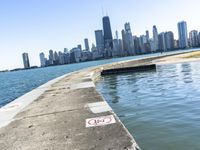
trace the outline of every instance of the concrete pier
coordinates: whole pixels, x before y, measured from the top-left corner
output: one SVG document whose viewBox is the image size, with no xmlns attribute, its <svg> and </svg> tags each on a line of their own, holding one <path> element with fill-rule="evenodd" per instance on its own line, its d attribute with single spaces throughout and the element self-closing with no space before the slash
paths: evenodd
<svg viewBox="0 0 200 150">
<path fill-rule="evenodd" d="M 123 150 L 140 150 L 133 138 L 110 107 L 99 93 L 96 91 L 94 81 L 99 77 L 102 70 L 102 67 L 92 68 L 73 73 L 66 76 L 51 85 L 40 87 L 45 91 L 29 105 L 24 108 L 11 120 L 7 120 L 8 125 L 6 125 L 0 129 L 0 149 L 3 150 L 74 150 Z M 19 101 L 16 105 L 10 105 L 10 107 L 1 108 L 0 113 L 2 116 L 18 109 Z M 25 103 L 28 101 L 28 97 L 22 101 Z"/>
<path fill-rule="evenodd" d="M 162 56 L 158 57 L 155 57 L 131 61 L 126 61 L 90 68 L 68 74 L 43 85 L 29 93 L 28 93 L 0 109 L 0 150 L 138 150 L 140 149 L 136 142 L 104 99 L 95 89 L 95 82 L 100 76 L 102 70 L 148 65 L 152 65 L 152 60 L 164 57 Z"/>
</svg>

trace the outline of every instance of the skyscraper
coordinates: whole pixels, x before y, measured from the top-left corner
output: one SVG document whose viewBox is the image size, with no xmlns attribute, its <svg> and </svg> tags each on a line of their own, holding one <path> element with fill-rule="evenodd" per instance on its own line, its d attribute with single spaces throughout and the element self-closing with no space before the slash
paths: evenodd
<svg viewBox="0 0 200 150">
<path fill-rule="evenodd" d="M 134 49 L 136 54 L 141 54 L 140 44 L 140 40 L 137 36 L 133 36 L 134 45 Z"/>
<path fill-rule="evenodd" d="M 81 50 L 78 48 L 76 47 L 70 50 L 70 62 L 75 63 L 77 63 L 81 61 Z"/>
<path fill-rule="evenodd" d="M 163 32 L 159 34 L 158 37 L 158 42 L 159 40 L 158 44 L 159 42 L 158 46 L 159 45 L 158 49 L 162 51 L 165 51 L 166 49 L 165 37 L 165 33 Z"/>
<path fill-rule="evenodd" d="M 111 29 L 110 20 L 108 16 L 104 16 L 106 17 L 103 17 L 103 25 L 104 39 L 104 48 L 108 49 L 112 48 L 110 49 L 113 49 L 113 40 L 112 33 Z"/>
<path fill-rule="evenodd" d="M 76 46 L 78 47 L 76 48 L 79 48 L 82 52 L 82 45 L 80 44 Z"/>
<path fill-rule="evenodd" d="M 182 21 L 178 23 L 178 29 L 179 43 L 179 48 L 187 48 L 188 46 L 188 38 L 187 27 L 187 23 L 184 21 Z"/>
<path fill-rule="evenodd" d="M 193 47 L 197 47 L 199 45 L 198 38 L 198 31 L 194 30 L 192 30 L 189 34 L 189 38 L 190 46 Z"/>
<path fill-rule="evenodd" d="M 113 41 L 113 56 L 120 56 L 121 52 L 120 54 L 120 46 L 118 36 L 118 31 L 116 31 L 115 34 L 115 39 Z"/>
<path fill-rule="evenodd" d="M 134 49 L 134 43 L 132 34 L 130 24 L 128 21 L 127 24 L 126 22 L 124 26 L 125 30 L 125 37 L 126 35 L 125 41 L 127 45 L 127 47 L 128 55 L 132 55 L 135 54 Z"/>
<path fill-rule="evenodd" d="M 64 53 L 69 53 L 67 48 L 64 48 Z"/>
<path fill-rule="evenodd" d="M 142 53 L 146 53 L 145 46 L 145 45 L 147 42 L 146 36 L 145 35 L 141 35 L 139 39 L 139 44 L 141 52 Z"/>
<path fill-rule="evenodd" d="M 172 31 L 167 31 L 169 32 L 165 32 L 165 37 L 166 49 L 169 50 L 173 50 L 175 48 L 174 45 L 174 35 Z"/>
<path fill-rule="evenodd" d="M 131 29 L 129 21 L 128 23 L 127 21 L 124 25 L 125 31 L 130 32 L 131 32 Z"/>
<path fill-rule="evenodd" d="M 149 32 L 150 31 L 146 30 L 146 37 L 148 43 L 149 41 Z"/>
<path fill-rule="evenodd" d="M 125 30 L 124 29 L 121 31 L 122 37 L 122 45 L 123 49 L 122 47 L 124 53 L 125 52 L 129 49 L 128 48 L 127 39 Z"/>
<path fill-rule="evenodd" d="M 90 50 L 89 46 L 89 42 L 87 38 L 84 39 L 85 46 L 85 50 L 89 51 Z"/>
<path fill-rule="evenodd" d="M 156 26 L 154 24 L 153 29 L 153 36 L 154 46 L 154 50 L 153 48 L 154 51 L 158 50 L 158 32 Z"/>
<path fill-rule="evenodd" d="M 200 46 L 200 31 L 198 34 L 198 43 Z"/>
<path fill-rule="evenodd" d="M 98 50 L 103 50 L 104 46 L 104 44 L 103 31 L 101 30 L 96 30 L 95 33 L 96 47 Z"/>
<path fill-rule="evenodd" d="M 26 69 L 30 68 L 29 57 L 28 58 L 28 53 L 23 53 L 22 55 L 24 67 Z"/>
<path fill-rule="evenodd" d="M 46 66 L 46 62 L 45 55 L 42 51 L 42 53 L 40 53 L 40 59 L 41 67 L 45 67 Z"/>
<path fill-rule="evenodd" d="M 59 51 L 58 56 L 59 54 L 59 64 L 62 65 L 65 63 L 64 57 L 64 53 L 63 53 Z"/>
<path fill-rule="evenodd" d="M 53 65 L 54 63 L 54 57 L 53 50 L 49 50 L 49 59 L 48 63 L 49 65 Z"/>
<path fill-rule="evenodd" d="M 59 57 L 57 52 L 55 51 L 53 55 L 53 63 L 54 65 L 58 65 L 59 63 Z"/>
<path fill-rule="evenodd" d="M 116 29 L 115 34 L 115 39 L 119 40 L 117 39 L 119 39 L 118 35 L 118 31 Z"/>
</svg>

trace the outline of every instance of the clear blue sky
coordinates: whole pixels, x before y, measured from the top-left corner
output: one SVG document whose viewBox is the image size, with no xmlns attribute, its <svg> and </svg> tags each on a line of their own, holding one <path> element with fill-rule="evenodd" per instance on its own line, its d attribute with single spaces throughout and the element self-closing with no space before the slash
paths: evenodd
<svg viewBox="0 0 200 150">
<path fill-rule="evenodd" d="M 159 32 L 171 30 L 175 33 L 175 37 L 177 38 L 177 22 L 183 20 L 187 21 L 189 31 L 193 29 L 200 30 L 200 8 L 199 10 L 200 0 L 0 0 L 0 7 L 0 70 L 8 68 L 9 69 L 19 67 L 23 67 L 21 54 L 24 52 L 28 52 L 31 65 L 39 65 L 39 53 L 43 51 L 47 55 L 49 48 L 58 51 L 62 51 L 65 47 L 69 49 L 76 46 L 79 43 L 83 45 L 83 38 L 89 38 L 90 45 L 95 41 L 94 34 L 94 30 L 98 29 L 102 29 L 102 6 L 104 9 L 104 15 L 107 12 L 110 17 L 113 34 L 115 30 L 121 31 L 125 22 L 129 21 L 131 24 L 133 34 L 136 35 L 144 34 L 145 30 L 149 30 L 152 37 L 152 27 L 155 23 Z"/>
</svg>

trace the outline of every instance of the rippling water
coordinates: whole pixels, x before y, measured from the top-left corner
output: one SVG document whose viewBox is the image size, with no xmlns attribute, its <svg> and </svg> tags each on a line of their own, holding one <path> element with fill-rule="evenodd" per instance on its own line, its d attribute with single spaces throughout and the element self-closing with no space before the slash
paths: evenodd
<svg viewBox="0 0 200 150">
<path fill-rule="evenodd" d="M 157 72 L 152 72 L 132 73 L 128 74 L 107 76 L 97 83 L 97 87 L 128 129 L 135 138 L 140 147 L 144 150 L 200 150 L 200 62 L 193 62 L 191 63 L 176 64 L 157 66 Z"/>
</svg>

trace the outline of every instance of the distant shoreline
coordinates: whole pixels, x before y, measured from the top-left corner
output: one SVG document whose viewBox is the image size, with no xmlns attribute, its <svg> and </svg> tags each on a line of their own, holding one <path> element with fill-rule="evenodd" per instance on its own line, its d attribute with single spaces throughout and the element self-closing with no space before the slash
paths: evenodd
<svg viewBox="0 0 200 150">
<path fill-rule="evenodd" d="M 153 61 L 153 63 L 157 64 L 158 65 L 171 64 L 182 63 L 187 62 L 191 62 L 200 61 L 200 51 L 197 51 L 188 53 L 183 54 L 179 54 L 174 56 L 167 56 L 164 58 L 158 59 Z"/>
<path fill-rule="evenodd" d="M 46 68 L 46 67 L 32 66 L 31 67 L 27 69 L 23 68 L 17 68 L 8 70 L 10 69 L 8 69 L 0 70 L 0 73 L 9 72 L 19 71 L 23 70 L 27 70 L 41 68 Z M 187 49 L 178 49 L 164 52 L 160 52 L 160 51 L 148 53 L 138 55 L 134 55 L 134 56 L 138 56 L 143 55 L 157 53 L 163 53 L 177 51 L 192 50 L 196 50 L 200 48 L 189 48 Z M 121 57 L 115 57 L 103 59 L 91 60 L 89 61 L 94 61 L 103 60 L 116 58 L 131 57 L 129 56 L 125 56 Z M 53 65 L 51 66 L 47 66 L 47 67 L 60 66 L 62 65 Z M 79 63 L 90 62 L 88 61 L 84 61 L 83 62 L 79 62 Z M 65 65 L 69 65 L 67 64 L 62 64 Z M 74 63 L 69 63 L 72 64 Z"/>
</svg>

